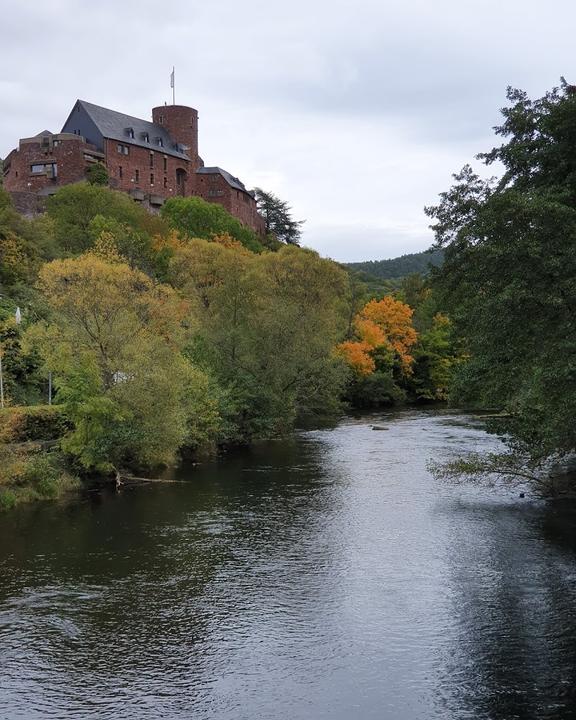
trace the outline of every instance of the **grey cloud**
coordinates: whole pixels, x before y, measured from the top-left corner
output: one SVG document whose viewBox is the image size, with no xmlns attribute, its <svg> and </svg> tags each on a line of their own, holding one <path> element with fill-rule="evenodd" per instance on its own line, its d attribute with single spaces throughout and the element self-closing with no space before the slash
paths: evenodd
<svg viewBox="0 0 576 720">
<path fill-rule="evenodd" d="M 44 5 L 20 0 L 0 0 L 2 43 L 0 47 L 0 157 L 5 156 L 21 137 L 60 128 L 77 97 L 141 116 L 170 96 L 168 76 L 176 64 L 178 101 L 198 107 L 201 117 L 201 147 L 209 159 L 231 169 L 252 186 L 269 177 L 270 189 L 291 201 L 296 217 L 306 217 L 305 242 L 342 259 L 376 258 L 427 247 L 430 241 L 422 211 L 450 181 L 450 175 L 480 151 L 492 146 L 491 126 L 498 122 L 507 84 L 523 87 L 533 95 L 541 94 L 564 74 L 570 79 L 576 6 L 569 0 L 467 0 L 403 0 L 291 0 L 254 0 L 250 3 L 177 0 L 161 5 L 155 0 L 85 0 L 52 0 Z M 417 228 L 400 232 L 394 228 Z"/>
</svg>

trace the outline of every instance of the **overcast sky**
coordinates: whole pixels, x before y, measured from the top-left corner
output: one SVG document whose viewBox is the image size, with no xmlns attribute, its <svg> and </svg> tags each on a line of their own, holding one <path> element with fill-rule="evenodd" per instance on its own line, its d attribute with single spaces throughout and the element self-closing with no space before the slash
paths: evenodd
<svg viewBox="0 0 576 720">
<path fill-rule="evenodd" d="M 306 218 L 304 244 L 340 261 L 386 258 L 425 249 L 433 242 L 422 208 L 449 186 L 451 173 L 493 144 L 492 126 L 498 123 L 507 85 L 522 87 L 534 96 L 559 83 L 560 74 L 576 83 L 574 44 L 576 4 L 573 0 L 305 0 L 166 0 L 46 0 L 0 0 L 2 39 L 0 45 L 0 157 L 4 157 L 22 138 L 46 129 L 59 132 L 77 97 L 147 119 L 153 106 L 171 100 L 169 74 L 176 65 L 176 103 L 195 106 L 200 112 L 200 151 L 207 165 L 219 165 L 240 177 L 248 187 L 260 186 L 291 202 L 295 218 Z"/>
</svg>

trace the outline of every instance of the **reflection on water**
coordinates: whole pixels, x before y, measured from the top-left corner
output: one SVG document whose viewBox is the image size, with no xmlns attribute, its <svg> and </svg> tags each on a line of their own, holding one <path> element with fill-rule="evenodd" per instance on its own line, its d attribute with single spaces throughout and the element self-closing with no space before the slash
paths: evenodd
<svg viewBox="0 0 576 720">
<path fill-rule="evenodd" d="M 443 413 L 409 411 L 347 420 L 333 430 L 305 431 L 292 440 L 267 443 L 202 468 L 181 468 L 178 483 L 125 489 L 121 494 L 95 493 L 65 508 L 47 505 L 24 509 L 0 519 L 0 718 L 188 718 L 228 720 L 360 720 L 576 719 L 576 510 L 519 499 L 513 492 L 448 487 L 434 481 L 425 470 L 426 459 L 494 444 L 471 417 Z"/>
</svg>

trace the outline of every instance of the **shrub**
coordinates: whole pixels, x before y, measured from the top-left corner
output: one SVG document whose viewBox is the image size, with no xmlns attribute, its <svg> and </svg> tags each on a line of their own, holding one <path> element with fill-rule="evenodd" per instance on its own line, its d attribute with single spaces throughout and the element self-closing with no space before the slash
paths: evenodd
<svg viewBox="0 0 576 720">
<path fill-rule="evenodd" d="M 11 443 L 44 440 L 55 440 L 63 436 L 70 426 L 61 406 L 55 406 L 40 405 L 36 406 L 23 406 L 8 408 L 0 411 L 0 442 Z"/>
</svg>

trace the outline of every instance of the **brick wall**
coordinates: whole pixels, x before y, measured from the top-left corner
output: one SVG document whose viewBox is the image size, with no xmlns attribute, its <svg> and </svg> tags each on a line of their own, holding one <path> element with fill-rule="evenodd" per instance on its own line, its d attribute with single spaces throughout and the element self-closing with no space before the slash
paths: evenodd
<svg viewBox="0 0 576 720">
<path fill-rule="evenodd" d="M 219 173 L 202 173 L 197 176 L 197 194 L 207 201 L 220 204 L 231 214 L 259 235 L 265 235 L 265 221 L 257 211 L 255 199 L 248 193 L 231 187 L 223 176 Z"/>
<path fill-rule="evenodd" d="M 84 180 L 86 169 L 91 160 L 86 158 L 96 158 L 100 155 L 79 136 L 65 135 L 48 135 L 44 137 L 20 140 L 19 147 L 7 157 L 4 168 L 4 185 L 9 192 L 33 192 L 48 191 L 59 186 Z"/>
<path fill-rule="evenodd" d="M 156 195 L 165 199 L 179 195 L 194 195 L 196 174 L 189 171 L 190 163 L 186 160 L 163 153 L 162 150 L 153 150 L 108 139 L 105 142 L 105 160 L 109 175 L 111 187 L 128 192 L 140 191 L 146 195 Z M 128 154 L 118 151 L 118 146 L 128 149 Z"/>
</svg>

